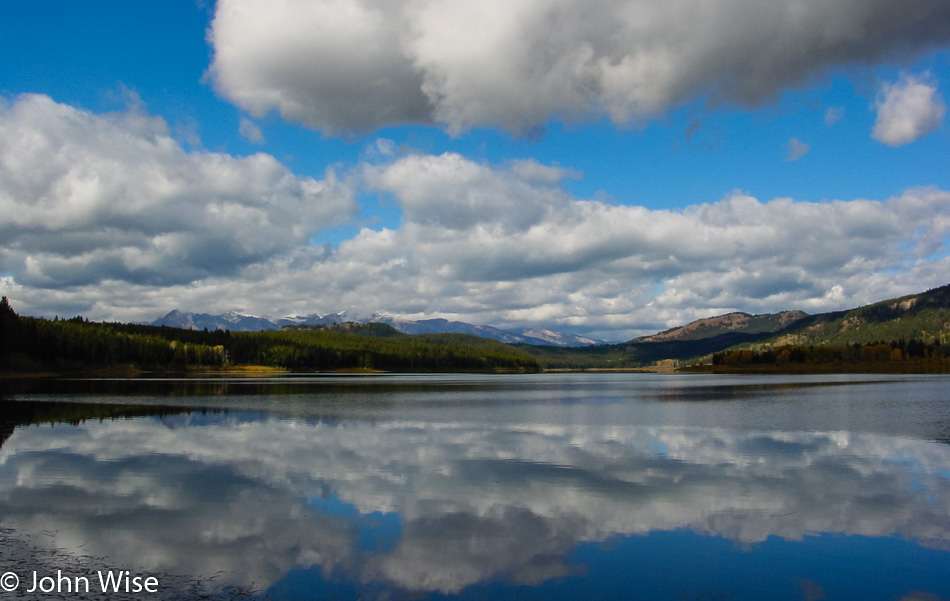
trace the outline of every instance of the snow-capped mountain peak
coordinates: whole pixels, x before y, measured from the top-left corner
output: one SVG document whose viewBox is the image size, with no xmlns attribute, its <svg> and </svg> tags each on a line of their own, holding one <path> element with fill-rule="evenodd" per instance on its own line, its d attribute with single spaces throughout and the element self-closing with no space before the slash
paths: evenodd
<svg viewBox="0 0 950 601">
<path fill-rule="evenodd" d="M 231 311 L 216 315 L 184 312 L 176 309 L 151 323 L 151 325 L 193 329 L 244 331 L 274 330 L 293 325 L 327 325 L 353 321 L 364 323 L 385 323 L 406 334 L 452 333 L 466 333 L 507 343 L 523 343 L 537 345 L 570 346 L 586 346 L 601 343 L 594 339 L 537 328 L 519 332 L 439 318 L 420 320 L 406 320 L 388 313 L 378 312 L 367 318 L 360 318 L 346 311 L 279 318 L 257 317 Z"/>
</svg>

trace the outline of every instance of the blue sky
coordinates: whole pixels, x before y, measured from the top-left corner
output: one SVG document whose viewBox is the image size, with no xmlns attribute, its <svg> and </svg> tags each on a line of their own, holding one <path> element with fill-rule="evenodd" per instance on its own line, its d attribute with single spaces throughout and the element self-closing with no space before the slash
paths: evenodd
<svg viewBox="0 0 950 601">
<path fill-rule="evenodd" d="M 827 310 L 844 308 L 947 283 L 950 168 L 945 96 L 950 72 L 950 11 L 944 1 L 919 0 L 900 8 L 880 0 L 765 3 L 736 14 L 738 0 L 715 0 L 693 15 L 690 3 L 614 0 L 590 8 L 575 0 L 498 2 L 343 0 L 306 3 L 225 0 L 204 2 L 3 2 L 0 6 L 0 164 L 0 289 L 21 313 L 148 321 L 174 308 L 205 312 L 233 310 L 277 316 L 341 311 L 449 318 L 512 328 L 544 327 L 618 339 L 726 311 Z"/>
</svg>

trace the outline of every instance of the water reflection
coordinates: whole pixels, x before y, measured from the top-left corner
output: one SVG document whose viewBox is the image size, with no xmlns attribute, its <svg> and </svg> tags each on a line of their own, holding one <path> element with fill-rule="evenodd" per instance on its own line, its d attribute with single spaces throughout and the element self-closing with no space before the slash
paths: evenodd
<svg viewBox="0 0 950 601">
<path fill-rule="evenodd" d="M 876 433 L 950 442 L 950 379 L 945 376 L 891 376 L 854 374 L 835 376 L 735 376 L 620 374 L 548 374 L 513 376 L 435 376 L 417 375 L 335 376 L 303 374 L 290 376 L 231 378 L 219 377 L 12 381 L 0 381 L 0 399 L 7 387 L 9 395 L 22 400 L 156 405 L 191 410 L 195 408 L 258 411 L 304 419 L 453 421 L 460 420 L 505 424 L 516 422 L 551 424 L 629 424 L 674 425 L 772 431 L 840 431 Z"/>
<path fill-rule="evenodd" d="M 152 416 L 17 428 L 0 451 L 0 524 L 40 545 L 82 556 L 106 558 L 147 570 L 184 574 L 290 598 L 317 589 L 346 597 L 384 597 L 394 592 L 480 595 L 495 598 L 518 594 L 491 587 L 550 586 L 587 593 L 636 586 L 658 598 L 697 598 L 713 590 L 684 576 L 682 569 L 708 571 L 707 580 L 734 576 L 718 584 L 736 598 L 762 598 L 736 566 L 761 570 L 768 561 L 787 562 L 791 541 L 803 564 L 781 567 L 764 580 L 785 592 L 768 597 L 801 599 L 845 584 L 827 581 L 825 562 L 812 565 L 801 557 L 827 557 L 827 565 L 848 569 L 856 553 L 876 557 L 861 569 L 869 591 L 896 596 L 950 594 L 945 570 L 950 552 L 950 447 L 932 442 L 870 433 L 743 430 L 718 427 L 521 421 L 298 419 L 247 412 L 179 412 L 144 410 Z M 637 583 L 624 579 L 625 569 L 638 572 Z M 829 554 L 842 540 L 853 546 Z M 610 576 L 612 562 L 627 566 Z M 675 568 L 656 559 L 668 555 Z"/>
</svg>

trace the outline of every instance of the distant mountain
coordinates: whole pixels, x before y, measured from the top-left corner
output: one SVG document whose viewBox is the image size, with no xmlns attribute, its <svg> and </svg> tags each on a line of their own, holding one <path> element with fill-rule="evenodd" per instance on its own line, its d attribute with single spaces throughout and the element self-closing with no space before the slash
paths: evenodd
<svg viewBox="0 0 950 601">
<path fill-rule="evenodd" d="M 413 321 L 391 317 L 377 316 L 375 320 L 390 325 L 399 331 L 408 334 L 425 334 L 456 333 L 469 334 L 485 338 L 493 339 L 510 344 L 517 343 L 540 344 L 546 344 L 544 341 L 521 335 L 489 326 L 483 326 L 457 321 L 451 321 L 439 318 Z"/>
<path fill-rule="evenodd" d="M 761 350 L 785 345 L 810 346 L 847 346 L 915 340 L 927 344 L 950 344 L 950 285 L 920 293 L 888 300 L 849 310 L 810 315 L 795 311 L 763 315 L 735 313 L 699 320 L 683 326 L 618 344 L 601 345 L 584 348 L 530 348 L 545 369 L 557 368 L 590 369 L 639 367 L 665 361 L 687 361 L 738 348 Z"/>
<path fill-rule="evenodd" d="M 882 342 L 918 340 L 927 343 L 950 343 L 950 284 L 923 292 L 883 301 L 848 310 L 809 315 L 796 311 L 754 316 L 740 313 L 734 313 L 698 321 L 651 336 L 635 339 L 628 343 L 642 352 L 649 348 L 654 355 L 662 343 L 680 342 L 671 358 L 682 358 L 693 352 L 689 341 L 697 341 L 694 356 L 706 354 L 717 345 L 722 351 L 736 344 L 754 348 L 772 347 L 786 345 L 809 346 L 839 346 Z"/>
<path fill-rule="evenodd" d="M 455 333 L 463 333 L 496 340 L 510 344 L 527 344 L 543 346 L 588 346 L 603 343 L 601 341 L 590 338 L 540 329 L 531 329 L 520 332 L 514 332 L 493 327 L 476 325 L 464 322 L 454 321 L 439 318 L 415 321 L 383 316 L 375 316 L 374 320 L 391 325 L 399 331 L 408 334 Z"/>
<path fill-rule="evenodd" d="M 590 346 L 604 344 L 604 341 L 577 335 L 561 333 L 544 329 L 535 328 L 521 331 L 522 335 L 536 340 L 540 340 L 547 344 L 562 347 L 575 347 Z"/>
<path fill-rule="evenodd" d="M 661 355 L 675 359 L 700 356 L 733 348 L 750 348 L 759 350 L 788 345 L 804 347 L 865 345 L 915 340 L 928 344 L 950 344 L 950 284 L 923 292 L 883 301 L 848 310 L 809 315 L 791 312 L 760 316 L 752 316 L 747 320 L 728 315 L 692 323 L 678 330 L 694 327 L 684 336 L 694 336 L 699 332 L 713 332 L 718 327 L 739 326 L 745 325 L 746 329 L 735 327 L 728 333 L 717 333 L 710 337 L 648 340 L 671 332 L 676 333 L 677 329 L 631 341 L 627 348 L 651 359 Z M 770 324 L 780 323 L 784 319 L 790 322 L 783 328 L 771 328 Z M 756 331 L 748 327 L 763 328 Z"/>
<path fill-rule="evenodd" d="M 521 333 L 504 330 L 498 328 L 442 319 L 408 320 L 378 313 L 368 318 L 356 318 L 348 316 L 346 312 L 279 318 L 258 317 L 232 312 L 215 315 L 200 313 L 191 313 L 174 310 L 148 325 L 175 327 L 185 329 L 247 331 L 274 330 L 290 326 L 298 326 L 339 324 L 349 321 L 361 323 L 384 323 L 405 334 L 431 334 L 454 333 L 469 334 L 510 344 L 520 343 L 544 346 L 586 346 L 602 343 L 596 339 L 539 329 L 529 330 Z"/>
<path fill-rule="evenodd" d="M 699 340 L 718 336 L 722 334 L 733 332 L 756 334 L 779 331 L 808 316 L 804 311 L 784 311 L 779 313 L 754 315 L 741 312 L 735 312 L 694 321 L 684 326 L 675 327 L 653 335 L 636 338 L 629 342 L 633 343 Z"/>
<path fill-rule="evenodd" d="M 318 325 L 342 323 L 345 319 L 345 313 L 335 313 L 323 315 L 315 314 L 307 316 L 282 318 L 278 319 L 245 315 L 232 311 L 216 315 L 201 313 L 193 313 L 174 310 L 164 316 L 152 322 L 148 325 L 200 330 L 206 329 L 210 331 L 217 330 L 246 331 L 276 330 L 286 326 L 297 325 Z"/>
</svg>

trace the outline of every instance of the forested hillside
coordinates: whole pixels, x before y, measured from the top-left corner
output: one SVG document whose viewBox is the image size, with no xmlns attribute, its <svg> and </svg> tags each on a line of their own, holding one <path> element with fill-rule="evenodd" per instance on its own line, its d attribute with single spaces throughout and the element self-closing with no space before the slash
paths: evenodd
<svg viewBox="0 0 950 601">
<path fill-rule="evenodd" d="M 880 341 L 917 340 L 927 343 L 939 342 L 950 343 L 950 284 L 921 293 L 883 301 L 846 311 L 819 314 L 806 317 L 779 331 L 765 342 L 769 344 L 821 345 L 836 345 L 867 344 Z"/>
<path fill-rule="evenodd" d="M 466 335 L 451 334 L 418 336 L 392 335 L 393 329 L 377 323 L 369 328 L 358 324 L 351 329 L 356 333 L 341 331 L 295 329 L 291 330 L 254 332 L 202 331 L 119 323 L 94 323 L 79 317 L 65 320 L 19 317 L 4 297 L 0 305 L 0 369 L 7 372 L 78 371 L 107 367 L 130 366 L 144 370 L 222 369 L 233 366 L 250 364 L 305 371 L 325 371 L 355 369 L 390 371 L 535 371 L 539 369 L 537 360 L 523 351 L 499 342 Z"/>
<path fill-rule="evenodd" d="M 734 313 L 698 321 L 651 336 L 638 338 L 625 343 L 584 348 L 556 349 L 526 346 L 545 369 L 573 369 L 636 368 L 660 364 L 677 365 L 715 364 L 714 367 L 732 370 L 754 369 L 877 371 L 950 371 L 945 349 L 950 349 L 950 285 L 917 294 L 889 300 L 850 310 L 806 316 L 800 311 L 758 316 Z"/>
<path fill-rule="evenodd" d="M 918 294 L 880 302 L 850 310 L 809 316 L 764 339 L 748 341 L 708 357 L 714 368 L 724 371 L 778 369 L 784 371 L 877 371 L 900 372 L 950 372 L 950 284 Z"/>
<path fill-rule="evenodd" d="M 646 367 L 662 362 L 672 363 L 717 352 L 733 346 L 739 343 L 757 339 L 757 335 L 738 332 L 732 332 L 695 340 L 665 340 L 653 342 L 643 342 L 633 341 L 625 343 L 584 347 L 566 348 L 544 347 L 522 347 L 536 357 L 544 369 L 625 369 Z"/>
<path fill-rule="evenodd" d="M 686 327 L 620 344 L 567 348 L 509 344 L 465 334 L 406 335 L 383 323 L 350 323 L 295 327 L 257 332 L 204 331 L 119 323 L 92 323 L 80 317 L 65 320 L 19 317 L 4 297 L 0 304 L 0 370 L 10 373 L 79 371 L 105 367 L 128 366 L 144 370 L 224 369 L 242 365 L 256 365 L 302 371 L 367 370 L 415 372 L 492 371 L 528 372 L 543 369 L 627 369 L 659 365 L 680 366 L 704 364 L 723 369 L 839 370 L 886 371 L 950 371 L 947 357 L 950 346 L 950 285 L 846 311 L 806 316 L 798 311 L 759 316 L 736 314 L 694 322 L 695 327 Z"/>
</svg>

